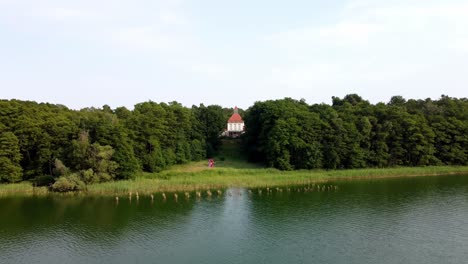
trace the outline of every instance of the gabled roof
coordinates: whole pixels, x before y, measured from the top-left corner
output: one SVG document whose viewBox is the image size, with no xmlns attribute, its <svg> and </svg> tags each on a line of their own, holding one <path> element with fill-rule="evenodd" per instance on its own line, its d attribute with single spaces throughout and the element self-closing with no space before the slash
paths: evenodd
<svg viewBox="0 0 468 264">
<path fill-rule="evenodd" d="M 244 122 L 242 118 L 238 113 L 235 113 L 229 118 L 228 123 L 242 123 Z"/>
</svg>

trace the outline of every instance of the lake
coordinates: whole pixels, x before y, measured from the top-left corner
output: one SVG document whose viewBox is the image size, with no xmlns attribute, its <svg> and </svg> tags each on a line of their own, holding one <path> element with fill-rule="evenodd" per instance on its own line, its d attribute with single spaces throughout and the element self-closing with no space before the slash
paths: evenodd
<svg viewBox="0 0 468 264">
<path fill-rule="evenodd" d="M 139 200 L 120 197 L 118 205 L 113 197 L 56 196 L 23 198 L 17 197 L 0 198 L 0 263 L 279 263 L 466 263 L 468 258 L 468 176 L 440 176 L 434 177 L 395 178 L 371 180 L 339 181 L 327 184 L 329 190 L 316 190 L 305 192 L 303 186 L 269 192 L 264 188 L 260 195 L 257 190 L 235 189 L 225 190 L 221 197 L 215 194 L 210 198 L 204 193 L 202 199 L 196 199 L 194 192 L 187 200 L 181 192 L 176 202 L 170 193 L 166 201 L 156 193 L 153 203 L 149 197 L 140 195 Z M 339 186 L 336 190 L 328 186 Z"/>
</svg>

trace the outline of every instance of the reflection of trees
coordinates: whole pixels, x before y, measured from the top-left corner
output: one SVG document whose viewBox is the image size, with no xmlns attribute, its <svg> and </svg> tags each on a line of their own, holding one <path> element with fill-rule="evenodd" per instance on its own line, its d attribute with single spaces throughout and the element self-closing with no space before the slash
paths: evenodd
<svg viewBox="0 0 468 264">
<path fill-rule="evenodd" d="M 111 236 L 116 239 L 128 232 L 153 232 L 158 226 L 165 230 L 170 229 L 182 221 L 186 221 L 194 205 L 195 201 L 180 200 L 178 204 L 172 201 L 163 202 L 156 199 L 153 204 L 148 197 L 141 197 L 138 202 L 134 197 L 131 203 L 128 199 L 121 198 L 119 204 L 115 203 L 114 199 L 107 197 L 52 196 L 48 197 L 31 197 L 25 198 L 13 197 L 0 199 L 0 207 L 3 217 L 0 217 L 0 241 L 9 237 L 13 239 L 18 236 L 33 235 L 39 237 L 42 232 L 50 232 L 59 230 L 79 238 L 99 242 L 103 236 Z"/>
<path fill-rule="evenodd" d="M 54 257 L 61 254 L 66 260 L 71 259 L 78 263 L 87 263 L 97 258 L 109 263 L 132 263 L 138 260 L 158 259 L 161 263 L 178 263 L 182 262 L 205 263 L 207 259 L 216 257 L 219 264 L 235 260 L 241 263 L 298 263 L 304 260 L 321 260 L 337 257 L 329 263 L 346 262 L 348 256 L 376 256 L 376 250 L 388 257 L 398 255 L 403 247 L 417 245 L 411 236 L 420 235 L 430 241 L 446 243 L 444 233 L 451 234 L 458 232 L 457 228 L 466 218 L 463 209 L 465 205 L 468 177 L 452 176 L 448 177 L 424 177 L 345 181 L 331 183 L 340 187 L 339 191 L 311 192 L 277 192 L 258 194 L 255 189 L 251 194 L 243 190 L 229 189 L 221 199 L 216 196 L 197 202 L 193 197 L 190 201 L 180 198 L 177 204 L 170 198 L 164 204 L 159 196 L 152 205 L 149 197 L 140 196 L 139 204 L 134 197 L 131 205 L 127 197 L 121 197 L 118 206 L 112 197 L 55 196 L 38 198 L 0 198 L 0 263 L 7 254 L 25 263 L 32 262 L 38 258 L 46 263 L 49 250 L 55 248 L 59 254 L 49 254 Z M 402 242 L 407 244 L 390 249 L 388 245 L 397 245 Z M 453 248 L 460 242 L 449 244 Z M 22 252 L 33 252 L 29 256 Z M 454 210 L 462 212 L 457 215 Z M 437 240 L 439 234 L 442 240 Z"/>
<path fill-rule="evenodd" d="M 384 213 L 398 221 L 399 216 L 403 215 L 429 201 L 433 201 L 435 196 L 440 200 L 450 200 L 456 191 L 448 191 L 458 188 L 467 189 L 468 176 L 429 176 L 427 177 L 408 177 L 366 180 L 359 180 L 332 182 L 326 185 L 337 185 L 341 188 L 337 191 L 297 193 L 292 187 L 293 192 L 275 193 L 267 196 L 264 192 L 260 197 L 255 191 L 252 197 L 252 219 L 265 222 L 257 223 L 261 226 L 279 224 L 284 221 L 310 222 L 316 220 L 330 221 L 330 219 L 342 220 L 354 215 L 367 216 L 371 219 L 377 214 Z"/>
</svg>

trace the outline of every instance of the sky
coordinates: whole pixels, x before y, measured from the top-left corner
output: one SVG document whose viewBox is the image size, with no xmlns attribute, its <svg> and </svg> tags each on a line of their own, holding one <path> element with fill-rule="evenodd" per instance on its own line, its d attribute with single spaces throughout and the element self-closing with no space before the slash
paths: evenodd
<svg viewBox="0 0 468 264">
<path fill-rule="evenodd" d="M 109 105 L 113 108 L 123 106 L 132 109 L 134 104 L 146 101 L 165 102 L 177 101 L 186 106 L 218 104 L 227 107 L 239 106 L 246 109 L 256 101 L 289 97 L 305 100 L 309 103 L 331 103 L 331 96 L 341 97 L 354 92 L 373 103 L 390 101 L 391 96 L 400 95 L 408 99 L 440 98 L 442 94 L 454 97 L 468 97 L 468 2 L 456 0 L 326 0 L 237 0 L 233 1 L 213 0 L 78 0 L 0 0 L 0 98 L 29 100 L 62 104 L 74 109 Z"/>
</svg>

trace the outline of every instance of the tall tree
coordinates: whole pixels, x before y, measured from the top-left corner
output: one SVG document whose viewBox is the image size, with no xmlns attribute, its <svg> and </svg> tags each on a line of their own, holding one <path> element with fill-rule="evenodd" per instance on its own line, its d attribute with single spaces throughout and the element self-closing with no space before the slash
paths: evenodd
<svg viewBox="0 0 468 264">
<path fill-rule="evenodd" d="M 22 169 L 20 165 L 21 156 L 19 147 L 19 143 L 17 137 L 11 132 L 2 132 L 0 129 L 0 182 L 17 182 L 21 180 L 22 176 Z"/>
</svg>

